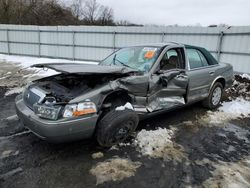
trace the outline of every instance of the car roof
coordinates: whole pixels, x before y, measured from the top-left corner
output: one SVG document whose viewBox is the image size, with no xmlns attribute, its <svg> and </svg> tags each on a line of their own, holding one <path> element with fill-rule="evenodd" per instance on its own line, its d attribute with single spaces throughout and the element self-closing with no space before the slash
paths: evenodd
<svg viewBox="0 0 250 188">
<path fill-rule="evenodd" d="M 173 45 L 184 45 L 176 42 L 167 42 L 165 43 L 148 43 L 137 45 L 134 46 L 150 46 L 159 47 L 163 47 Z"/>
<path fill-rule="evenodd" d="M 190 45 L 180 43 L 176 42 L 167 42 L 163 43 L 148 43 L 137 45 L 134 46 L 146 46 L 159 47 L 163 47 L 175 45 L 175 46 L 178 45 L 183 47 L 192 48 L 197 48 L 195 49 L 199 48 L 203 48 L 202 47 Z"/>
</svg>

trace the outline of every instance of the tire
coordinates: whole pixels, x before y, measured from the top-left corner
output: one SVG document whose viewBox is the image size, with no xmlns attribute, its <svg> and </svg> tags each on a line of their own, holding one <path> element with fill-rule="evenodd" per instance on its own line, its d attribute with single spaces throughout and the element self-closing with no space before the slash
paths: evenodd
<svg viewBox="0 0 250 188">
<path fill-rule="evenodd" d="M 97 126 L 96 134 L 96 138 L 99 145 L 105 147 L 110 147 L 118 143 L 123 141 L 133 132 L 134 132 L 139 122 L 139 117 L 134 111 L 126 109 L 121 111 L 112 110 L 105 115 L 99 122 Z"/>
<path fill-rule="evenodd" d="M 216 82 L 213 86 L 210 92 L 208 97 L 204 100 L 202 104 L 203 104 L 203 106 L 210 109 L 214 109 L 218 108 L 218 107 L 220 104 L 223 93 L 223 87 L 221 83 L 220 82 Z"/>
</svg>

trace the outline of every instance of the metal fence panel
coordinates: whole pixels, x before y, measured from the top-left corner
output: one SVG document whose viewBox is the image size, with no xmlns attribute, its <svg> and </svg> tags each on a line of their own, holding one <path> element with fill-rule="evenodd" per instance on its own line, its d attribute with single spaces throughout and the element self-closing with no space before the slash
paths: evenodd
<svg viewBox="0 0 250 188">
<path fill-rule="evenodd" d="M 97 61 L 101 60 L 118 48 L 128 46 L 149 43 L 169 42 L 170 41 L 193 45 L 202 46 L 209 50 L 213 56 L 223 62 L 227 62 L 233 65 L 236 71 L 250 73 L 250 27 L 211 28 L 205 27 L 159 27 L 155 26 L 147 27 L 125 27 L 121 26 L 117 27 L 101 26 L 35 26 L 13 25 L 6 25 L 2 24 L 0 27 L 0 53 L 36 56 L 42 57 L 63 58 L 77 60 L 92 60 Z"/>
<path fill-rule="evenodd" d="M 0 52 L 3 53 L 7 54 L 8 52 L 8 45 L 9 44 L 0 42 Z"/>
</svg>

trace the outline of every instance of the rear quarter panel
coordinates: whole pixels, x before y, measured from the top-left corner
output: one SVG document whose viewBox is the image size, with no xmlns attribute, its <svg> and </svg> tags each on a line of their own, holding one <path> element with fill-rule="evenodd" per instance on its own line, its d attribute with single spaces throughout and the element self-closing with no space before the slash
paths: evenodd
<svg viewBox="0 0 250 188">
<path fill-rule="evenodd" d="M 225 88 L 227 88 L 231 86 L 233 82 L 234 78 L 233 69 L 232 65 L 225 63 L 219 63 L 216 69 L 215 74 L 215 79 L 220 77 L 224 78 L 226 83 L 225 84 Z"/>
</svg>

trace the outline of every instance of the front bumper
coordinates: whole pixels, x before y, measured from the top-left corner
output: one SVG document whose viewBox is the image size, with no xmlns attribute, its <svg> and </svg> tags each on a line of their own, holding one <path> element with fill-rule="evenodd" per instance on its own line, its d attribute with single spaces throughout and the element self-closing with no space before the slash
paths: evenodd
<svg viewBox="0 0 250 188">
<path fill-rule="evenodd" d="M 39 118 L 31 109 L 26 106 L 22 98 L 17 97 L 15 102 L 17 114 L 24 126 L 30 130 L 36 135 L 42 139 L 52 142 L 64 142 L 82 139 L 89 138 L 93 135 L 97 121 L 99 115 L 94 114 L 87 116 L 76 118 L 68 119 L 64 119 L 53 121 Z"/>
</svg>

